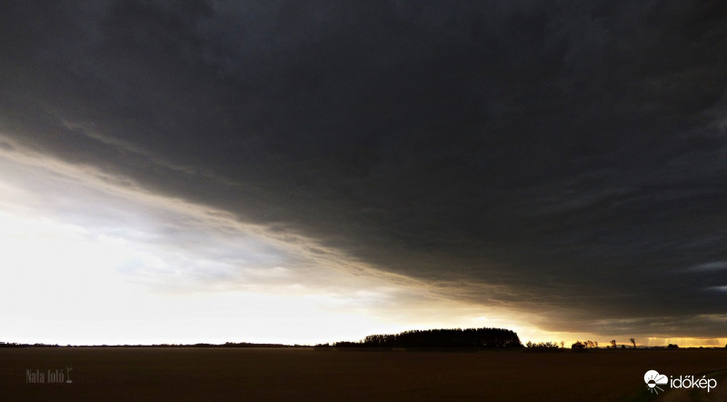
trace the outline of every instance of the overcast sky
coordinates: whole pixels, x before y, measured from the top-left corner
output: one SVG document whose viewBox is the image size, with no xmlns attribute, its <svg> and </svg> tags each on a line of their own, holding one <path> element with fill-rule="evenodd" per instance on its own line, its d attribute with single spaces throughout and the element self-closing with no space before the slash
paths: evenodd
<svg viewBox="0 0 727 402">
<path fill-rule="evenodd" d="M 727 323 L 727 7 L 720 1 L 537 2 L 473 1 L 264 1 L 235 2 L 61 1 L 40 5 L 24 1 L 3 1 L 0 7 L 0 177 L 1 315 L 11 323 L 0 331 L 5 340 L 70 342 L 251 341 L 310 342 L 355 339 L 366 334 L 423 327 L 498 326 L 550 340 L 587 335 L 603 341 L 634 336 L 643 344 L 693 337 L 699 344 L 726 343 Z"/>
</svg>

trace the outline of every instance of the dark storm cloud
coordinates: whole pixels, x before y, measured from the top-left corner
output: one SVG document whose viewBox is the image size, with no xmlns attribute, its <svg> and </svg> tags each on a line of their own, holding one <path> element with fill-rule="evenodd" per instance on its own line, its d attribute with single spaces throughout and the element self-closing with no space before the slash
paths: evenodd
<svg viewBox="0 0 727 402">
<path fill-rule="evenodd" d="M 31 147 L 41 152 L 131 178 L 156 191 L 229 210 L 245 221 L 269 226 L 271 233 L 296 233 L 386 271 L 408 275 L 436 283 L 491 284 L 510 291 L 452 294 L 473 301 L 504 304 L 532 312 L 543 308 L 544 328 L 587 330 L 609 320 L 633 318 L 631 329 L 669 320 L 680 323 L 727 314 L 724 292 L 713 289 L 725 286 L 727 194 L 727 58 L 727 7 L 718 2 L 581 2 L 567 5 L 548 2 L 323 2 L 252 1 L 233 4 L 194 2 L 171 6 L 164 3 L 128 1 L 80 5 L 64 1 L 43 9 L 21 2 L 5 2 L 0 10 L 0 133 L 15 146 Z M 717 318 L 700 327 L 700 335 L 715 336 L 725 329 Z M 689 329 L 674 324 L 673 334 L 689 335 Z"/>
</svg>

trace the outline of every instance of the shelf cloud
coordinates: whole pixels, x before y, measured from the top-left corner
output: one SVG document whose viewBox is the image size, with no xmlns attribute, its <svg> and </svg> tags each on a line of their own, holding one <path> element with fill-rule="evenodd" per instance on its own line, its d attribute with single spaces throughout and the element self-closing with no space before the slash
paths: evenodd
<svg viewBox="0 0 727 402">
<path fill-rule="evenodd" d="M 42 7 L 14 0 L 0 5 L 0 150 L 2 183 L 25 194 L 0 204 L 2 211 L 16 216 L 22 203 L 109 238 L 122 238 L 148 248 L 158 264 L 138 256 L 116 267 L 125 277 L 186 291 L 205 289 L 339 295 L 360 291 L 369 313 L 386 308 L 370 300 L 399 300 L 415 312 L 425 301 L 462 304 L 483 312 L 513 311 L 543 331 L 664 337 L 725 338 L 727 242 L 727 74 L 727 8 L 719 2 L 580 2 L 576 4 L 390 0 L 369 2 L 195 1 L 173 6 L 158 1 L 61 2 Z"/>
</svg>

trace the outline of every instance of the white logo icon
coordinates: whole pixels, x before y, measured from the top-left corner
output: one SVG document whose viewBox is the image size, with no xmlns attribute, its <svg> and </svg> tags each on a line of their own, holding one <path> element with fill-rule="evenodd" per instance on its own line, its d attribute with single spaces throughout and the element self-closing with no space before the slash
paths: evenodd
<svg viewBox="0 0 727 402">
<path fill-rule="evenodd" d="M 649 392 L 652 392 L 656 394 L 660 391 L 665 391 L 657 385 L 663 385 L 668 383 L 668 379 L 666 375 L 659 374 L 656 370 L 648 370 L 644 376 L 644 380 L 648 388 Z"/>
</svg>

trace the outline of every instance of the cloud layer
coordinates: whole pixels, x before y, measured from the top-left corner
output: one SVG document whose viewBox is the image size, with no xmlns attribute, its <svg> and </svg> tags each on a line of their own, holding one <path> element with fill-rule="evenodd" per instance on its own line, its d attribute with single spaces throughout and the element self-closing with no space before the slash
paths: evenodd
<svg viewBox="0 0 727 402">
<path fill-rule="evenodd" d="M 727 253 L 727 185 L 727 59 L 727 9 L 720 2 L 581 2 L 577 4 L 426 1 L 325 2 L 250 1 L 234 4 L 199 1 L 173 7 L 157 2 L 58 3 L 43 9 L 21 2 L 6 2 L 0 10 L 0 147 L 7 153 L 29 152 L 104 174 L 113 186 L 138 189 L 232 214 L 238 223 L 255 226 L 261 236 L 301 247 L 300 259 L 326 259 L 341 269 L 407 278 L 453 300 L 535 314 L 540 328 L 559 331 L 715 337 L 724 335 Z"/>
</svg>

